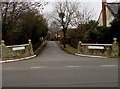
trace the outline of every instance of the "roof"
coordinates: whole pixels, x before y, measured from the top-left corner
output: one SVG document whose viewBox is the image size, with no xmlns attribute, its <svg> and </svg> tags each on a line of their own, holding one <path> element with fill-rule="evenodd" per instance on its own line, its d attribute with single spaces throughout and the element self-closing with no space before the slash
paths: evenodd
<svg viewBox="0 0 120 89">
<path fill-rule="evenodd" d="M 107 3 L 107 5 L 109 8 L 109 10 L 110 8 L 112 12 L 115 16 L 118 12 L 118 8 L 120 7 L 120 3 Z"/>
</svg>

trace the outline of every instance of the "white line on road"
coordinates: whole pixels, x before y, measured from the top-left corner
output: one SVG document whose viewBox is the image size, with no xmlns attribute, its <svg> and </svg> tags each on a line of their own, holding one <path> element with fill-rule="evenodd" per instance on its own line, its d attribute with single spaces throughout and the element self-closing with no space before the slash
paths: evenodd
<svg viewBox="0 0 120 89">
<path fill-rule="evenodd" d="M 101 65 L 99 66 L 108 67 L 115 67 L 119 65 Z"/>
<path fill-rule="evenodd" d="M 7 67 L 3 69 L 9 69 L 7 70 L 12 69 L 13 69 L 13 67 Z"/>
<path fill-rule="evenodd" d="M 25 69 L 23 70 L 27 69 L 25 70 L 34 69 L 47 69 L 45 68 L 50 69 L 55 69 L 68 68 L 95 68 L 97 66 L 93 66 L 91 65 L 87 66 L 81 65 L 83 66 L 75 65 L 77 66 L 72 65 L 68 66 L 61 66 L 57 67 L 57 66 L 52 67 L 46 66 L 33 66 L 26 68 L 21 68 L 7 67 L 2 69 L 9 70 L 20 70 L 23 69 L 21 70 Z M 119 66 L 117 65 L 97 65 L 98 68 L 103 67 L 101 68 L 107 67 L 111 67 L 109 68 L 114 67 L 115 67 L 115 68 Z"/>
<path fill-rule="evenodd" d="M 43 68 L 47 68 L 47 66 L 33 66 L 29 68 L 32 69 L 36 69 Z"/>
<path fill-rule="evenodd" d="M 81 66 L 65 66 L 68 68 L 76 68 Z"/>
</svg>

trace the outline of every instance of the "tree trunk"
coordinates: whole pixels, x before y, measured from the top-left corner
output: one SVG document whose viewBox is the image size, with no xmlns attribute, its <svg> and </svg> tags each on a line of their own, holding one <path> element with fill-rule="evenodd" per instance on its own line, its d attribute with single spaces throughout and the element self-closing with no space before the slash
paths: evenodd
<svg viewBox="0 0 120 89">
<path fill-rule="evenodd" d="M 64 37 L 64 42 L 63 47 L 66 48 L 65 38 Z"/>
<path fill-rule="evenodd" d="M 66 48 L 66 33 L 65 29 L 63 30 L 64 38 L 63 47 Z"/>
</svg>

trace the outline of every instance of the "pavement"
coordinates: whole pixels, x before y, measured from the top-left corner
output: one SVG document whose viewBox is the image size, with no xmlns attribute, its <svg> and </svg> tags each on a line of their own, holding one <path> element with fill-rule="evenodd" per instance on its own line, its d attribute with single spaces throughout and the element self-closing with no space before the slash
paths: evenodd
<svg viewBox="0 0 120 89">
<path fill-rule="evenodd" d="M 106 58 L 84 57 L 72 55 L 67 53 L 60 49 L 60 47 L 53 41 L 48 41 L 46 46 L 42 52 L 37 57 L 27 60 L 13 62 L 7 63 L 3 63 L 2 66 L 2 86 L 5 87 L 117 87 L 118 85 L 118 59 L 116 58 Z"/>
</svg>

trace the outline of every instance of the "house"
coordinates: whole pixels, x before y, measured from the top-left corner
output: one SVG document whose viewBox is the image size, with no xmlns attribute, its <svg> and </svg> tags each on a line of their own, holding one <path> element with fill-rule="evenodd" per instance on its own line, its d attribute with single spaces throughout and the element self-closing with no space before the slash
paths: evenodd
<svg viewBox="0 0 120 89">
<path fill-rule="evenodd" d="M 59 30 L 57 34 L 58 36 L 58 38 L 63 38 L 64 36 L 64 34 L 62 30 Z"/>
<path fill-rule="evenodd" d="M 102 8 L 98 21 L 99 26 L 105 26 L 109 27 L 110 26 L 110 22 L 114 20 L 116 17 L 118 10 L 118 9 L 120 5 L 120 3 L 107 3 L 106 0 L 102 0 Z"/>
</svg>

